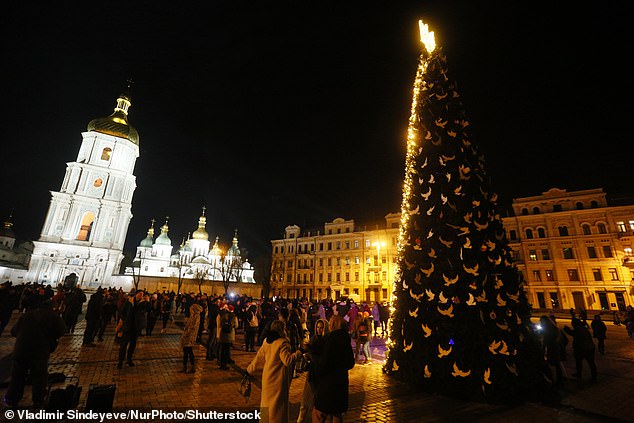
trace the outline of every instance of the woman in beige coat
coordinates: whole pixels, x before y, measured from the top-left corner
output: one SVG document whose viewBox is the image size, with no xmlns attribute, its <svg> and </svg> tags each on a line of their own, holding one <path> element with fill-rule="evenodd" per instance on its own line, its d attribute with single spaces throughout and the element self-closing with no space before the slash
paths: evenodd
<svg viewBox="0 0 634 423">
<path fill-rule="evenodd" d="M 286 335 L 284 323 L 278 320 L 271 323 L 270 329 L 256 356 L 246 369 L 249 374 L 253 374 L 258 368 L 263 367 L 261 401 L 261 422 L 280 423 L 285 423 L 289 421 L 289 392 L 292 375 L 293 363 L 302 355 L 302 351 L 291 352 L 290 343 Z"/>
<path fill-rule="evenodd" d="M 196 344 L 196 341 L 202 308 L 199 304 L 194 303 L 190 307 L 190 316 L 184 326 L 183 333 L 181 339 L 180 345 L 183 351 L 183 366 L 182 373 L 188 373 L 187 367 L 187 362 L 189 358 L 191 365 L 191 369 L 189 373 L 195 373 L 195 368 L 193 348 Z"/>
</svg>

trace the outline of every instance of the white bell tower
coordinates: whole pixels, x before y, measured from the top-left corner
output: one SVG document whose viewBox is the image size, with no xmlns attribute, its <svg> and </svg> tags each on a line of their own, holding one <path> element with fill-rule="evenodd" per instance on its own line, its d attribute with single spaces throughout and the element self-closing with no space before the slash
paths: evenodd
<svg viewBox="0 0 634 423">
<path fill-rule="evenodd" d="M 82 133 L 82 142 L 76 161 L 67 163 L 66 173 L 59 191 L 51 191 L 51 202 L 39 240 L 34 242 L 35 246 L 26 280 L 48 283 L 55 285 L 74 273 L 78 284 L 84 287 L 109 286 L 111 275 L 119 273 L 128 226 L 131 219 L 131 204 L 136 185 L 136 179 L 133 173 L 136 160 L 139 156 L 139 137 L 137 131 L 128 124 L 128 110 L 131 106 L 130 95 L 122 94 L 118 99 L 113 113 L 109 117 L 95 119 L 90 122 L 86 132 Z"/>
</svg>

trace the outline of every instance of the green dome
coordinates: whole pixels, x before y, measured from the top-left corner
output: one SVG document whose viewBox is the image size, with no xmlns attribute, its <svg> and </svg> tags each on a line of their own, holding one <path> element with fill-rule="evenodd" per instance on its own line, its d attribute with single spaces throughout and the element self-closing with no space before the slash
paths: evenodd
<svg viewBox="0 0 634 423">
<path fill-rule="evenodd" d="M 141 247 L 147 247 L 151 248 L 153 244 L 153 240 L 151 236 L 148 233 L 148 236 L 141 241 L 140 246 Z"/>
</svg>

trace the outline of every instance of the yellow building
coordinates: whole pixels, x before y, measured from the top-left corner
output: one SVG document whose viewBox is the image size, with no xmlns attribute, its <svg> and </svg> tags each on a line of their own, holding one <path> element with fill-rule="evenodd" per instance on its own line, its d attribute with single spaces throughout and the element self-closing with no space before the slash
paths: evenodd
<svg viewBox="0 0 634 423">
<path fill-rule="evenodd" d="M 293 298 L 309 298 L 316 299 L 348 297 L 357 301 L 387 301 L 391 299 L 392 285 L 397 267 L 396 261 L 400 214 L 392 213 L 385 216 L 385 223 L 372 229 L 357 226 L 354 221 L 337 218 L 330 222 L 325 223 L 323 229 L 302 232 L 301 228 L 295 225 L 286 227 L 283 239 L 272 240 L 271 295 Z"/>
<path fill-rule="evenodd" d="M 620 206 L 609 206 L 602 188 L 570 192 L 558 189 L 551 189 L 540 196 L 513 199 L 513 209 L 515 216 L 502 219 L 518 266 L 527 282 L 529 300 L 535 309 L 553 309 L 624 310 L 626 306 L 634 304 L 634 286 L 632 280 L 632 249 L 634 245 L 634 205 Z"/>
</svg>

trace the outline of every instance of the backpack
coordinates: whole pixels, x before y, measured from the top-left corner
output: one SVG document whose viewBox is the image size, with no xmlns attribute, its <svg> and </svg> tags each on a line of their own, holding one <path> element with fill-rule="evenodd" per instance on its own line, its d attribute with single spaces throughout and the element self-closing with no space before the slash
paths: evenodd
<svg viewBox="0 0 634 423">
<path fill-rule="evenodd" d="M 231 315 L 228 312 L 226 315 L 222 317 L 221 322 L 221 332 L 224 333 L 231 333 L 232 329 Z"/>
<path fill-rule="evenodd" d="M 248 321 L 249 322 L 249 326 L 253 328 L 259 326 L 259 322 L 256 314 L 251 312 L 251 315 Z"/>
</svg>

